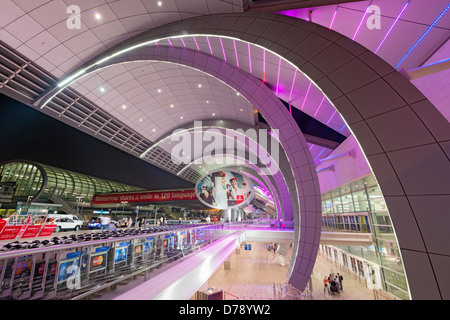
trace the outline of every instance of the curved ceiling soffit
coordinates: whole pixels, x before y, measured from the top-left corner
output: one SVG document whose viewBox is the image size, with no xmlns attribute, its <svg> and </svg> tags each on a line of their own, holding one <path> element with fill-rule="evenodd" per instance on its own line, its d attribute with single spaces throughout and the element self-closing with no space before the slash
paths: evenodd
<svg viewBox="0 0 450 320">
<path fill-rule="evenodd" d="M 270 89 L 261 81 L 237 68 L 230 65 L 217 58 L 199 51 L 185 50 L 180 50 L 176 48 L 144 47 L 140 46 L 121 51 L 128 54 L 114 56 L 102 59 L 88 71 L 91 72 L 100 67 L 126 61 L 141 60 L 167 60 L 193 67 L 209 74 L 226 83 L 242 94 L 251 104 L 260 106 L 259 110 L 261 114 L 272 128 L 280 128 L 280 141 L 282 146 L 288 149 L 287 154 L 294 177 L 294 181 L 289 181 L 291 193 L 290 197 L 296 201 L 295 206 L 285 215 L 288 219 L 292 217 L 296 223 L 294 256 L 293 254 L 292 259 L 297 261 L 301 260 L 297 253 L 306 254 L 305 258 L 311 261 L 311 252 L 298 249 L 306 245 L 306 239 L 313 239 L 314 246 L 313 255 L 317 254 L 320 237 L 321 226 L 319 217 L 322 213 L 316 208 L 320 208 L 320 192 L 318 180 L 314 164 L 304 137 L 294 120 L 284 106 Z M 63 81 L 54 89 L 36 101 L 38 107 L 43 108 L 50 100 L 78 77 L 82 76 L 87 71 L 82 69 L 73 76 Z M 315 208 L 306 212 L 304 193 L 306 192 L 310 198 L 314 198 Z M 303 279 L 296 282 L 297 288 L 305 288 L 307 281 Z M 299 229 L 300 221 L 305 227 L 301 234 Z M 306 215 L 313 215 L 314 219 L 306 219 Z M 181 51 L 190 53 L 190 55 L 181 54 Z M 305 208 L 302 216 L 301 207 Z M 304 274 L 308 279 L 310 275 Z M 138 52 L 132 49 L 139 49 Z M 292 269 L 288 272 L 292 274 Z M 291 266 L 295 267 L 293 262 Z"/>
</svg>

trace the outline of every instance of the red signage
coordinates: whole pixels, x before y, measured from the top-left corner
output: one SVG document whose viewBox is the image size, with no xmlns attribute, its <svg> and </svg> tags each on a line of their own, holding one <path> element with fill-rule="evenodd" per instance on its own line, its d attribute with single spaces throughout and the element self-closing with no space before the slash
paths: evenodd
<svg viewBox="0 0 450 320">
<path fill-rule="evenodd" d="M 56 227 L 56 225 L 44 225 L 42 228 L 41 232 L 39 233 L 39 237 L 46 236 L 50 236 L 53 232 Z"/>
<path fill-rule="evenodd" d="M 5 226 L 0 234 L 0 240 L 8 240 L 15 239 L 22 227 L 21 225 L 17 226 Z"/>
<path fill-rule="evenodd" d="M 28 225 L 21 237 L 22 238 L 31 238 L 36 237 L 39 232 L 41 228 L 41 225 Z"/>
<path fill-rule="evenodd" d="M 125 202 L 131 203 L 150 202 L 150 203 L 157 202 L 173 201 L 192 200 L 196 200 L 197 196 L 194 189 L 188 189 L 190 190 L 158 191 L 153 191 L 134 193 L 112 194 L 108 194 L 98 195 L 93 198 L 92 204 L 111 204 Z"/>
</svg>

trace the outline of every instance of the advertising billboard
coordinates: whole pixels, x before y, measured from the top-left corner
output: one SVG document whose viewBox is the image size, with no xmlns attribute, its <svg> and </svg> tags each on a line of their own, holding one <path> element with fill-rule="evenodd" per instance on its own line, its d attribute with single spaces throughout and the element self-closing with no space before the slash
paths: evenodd
<svg viewBox="0 0 450 320">
<path fill-rule="evenodd" d="M 197 183 L 196 188 L 197 197 L 202 203 L 212 208 L 219 209 L 225 209 L 243 206 L 249 203 L 252 199 L 254 194 L 253 185 L 248 177 L 239 173 L 231 171 L 217 171 L 208 174 L 200 179 Z"/>
</svg>

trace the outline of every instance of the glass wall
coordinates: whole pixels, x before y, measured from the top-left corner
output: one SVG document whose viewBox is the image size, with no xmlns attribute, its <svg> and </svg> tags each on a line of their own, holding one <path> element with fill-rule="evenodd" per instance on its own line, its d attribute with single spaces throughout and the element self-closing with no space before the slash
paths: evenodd
<svg viewBox="0 0 450 320">
<path fill-rule="evenodd" d="M 15 201 L 28 201 L 29 196 L 36 197 L 41 189 L 42 189 L 39 199 L 48 199 L 54 196 L 59 197 L 67 201 L 76 201 L 78 197 L 90 202 L 96 193 L 115 192 L 138 191 L 143 189 L 132 186 L 82 174 L 42 164 L 27 162 L 9 162 L 0 165 L 0 186 L 5 185 L 3 189 L 11 192 Z"/>
<path fill-rule="evenodd" d="M 385 290 L 402 299 L 408 299 L 409 297 L 403 264 L 401 259 L 398 245 L 387 207 L 379 187 L 373 175 L 371 174 L 323 194 L 322 195 L 322 228 L 335 229 L 340 231 L 359 232 L 368 232 L 372 233 L 373 241 L 373 245 L 369 247 L 338 246 L 340 249 L 378 264 L 380 267 L 383 279 L 383 286 Z"/>
</svg>

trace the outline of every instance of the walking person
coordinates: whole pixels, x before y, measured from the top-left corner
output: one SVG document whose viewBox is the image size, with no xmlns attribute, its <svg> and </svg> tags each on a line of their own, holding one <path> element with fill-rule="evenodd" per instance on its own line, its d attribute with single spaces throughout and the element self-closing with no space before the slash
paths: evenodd
<svg viewBox="0 0 450 320">
<path fill-rule="evenodd" d="M 343 280 L 343 276 L 338 273 L 337 272 L 337 276 L 339 280 L 340 288 L 341 292 L 343 290 L 343 286 L 342 282 Z"/>
</svg>

